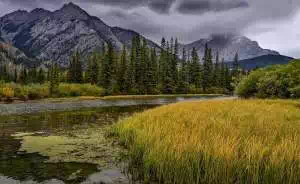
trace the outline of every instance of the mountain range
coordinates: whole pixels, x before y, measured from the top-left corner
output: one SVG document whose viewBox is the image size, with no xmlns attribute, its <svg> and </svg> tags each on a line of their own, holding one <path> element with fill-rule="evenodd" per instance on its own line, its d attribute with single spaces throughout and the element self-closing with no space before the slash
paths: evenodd
<svg viewBox="0 0 300 184">
<path fill-rule="evenodd" d="M 110 41 L 118 51 L 124 46 L 129 49 L 131 46 L 131 41 L 134 36 L 142 35 L 132 30 L 129 30 L 118 27 L 111 27 L 100 19 L 90 15 L 78 6 L 72 3 L 67 3 L 60 9 L 52 12 L 41 8 L 35 9 L 29 12 L 22 10 L 15 11 L 0 18 L 0 45 L 9 55 L 13 57 L 15 62 L 22 63 L 34 63 L 34 61 L 54 61 L 58 63 L 63 67 L 68 66 L 68 59 L 74 51 L 79 51 L 84 59 L 92 52 L 99 50 Z M 189 44 L 180 44 L 180 51 L 184 48 L 189 51 L 195 46 L 201 58 L 203 56 L 205 43 L 214 50 L 214 56 L 218 50 L 220 57 L 226 61 L 231 61 L 237 52 L 241 60 L 249 59 L 267 55 L 274 55 L 281 56 L 278 52 L 261 48 L 257 42 L 251 40 L 245 36 L 233 34 L 221 34 L 217 35 L 213 35 L 209 38 L 199 40 Z M 160 48 L 158 44 L 146 38 L 149 47 L 153 47 Z M 1 60 L 6 60 L 3 56 Z"/>
</svg>

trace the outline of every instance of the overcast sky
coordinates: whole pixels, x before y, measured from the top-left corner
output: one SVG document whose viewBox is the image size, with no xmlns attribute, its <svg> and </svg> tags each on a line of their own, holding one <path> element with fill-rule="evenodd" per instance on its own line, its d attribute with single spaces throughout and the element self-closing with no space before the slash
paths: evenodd
<svg viewBox="0 0 300 184">
<path fill-rule="evenodd" d="M 132 29 L 155 41 L 159 42 L 162 36 L 169 37 L 171 36 L 178 37 L 181 42 L 188 43 L 210 35 L 214 33 L 229 33 L 227 32 L 239 33 L 259 42 L 262 47 L 279 51 L 282 54 L 300 58 L 300 0 L 74 0 L 73 2 L 79 5 L 90 14 L 99 17 L 109 25 Z M 71 1 L 57 0 L 0 0 L 0 14 L 3 15 L 9 12 L 19 9 L 23 9 L 30 10 L 36 8 L 44 8 L 50 10 L 54 10 L 59 8 L 65 3 Z"/>
</svg>

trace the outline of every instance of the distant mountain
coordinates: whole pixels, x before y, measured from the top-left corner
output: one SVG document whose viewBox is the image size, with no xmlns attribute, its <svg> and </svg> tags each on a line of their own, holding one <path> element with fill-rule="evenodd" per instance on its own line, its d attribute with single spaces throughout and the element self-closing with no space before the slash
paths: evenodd
<svg viewBox="0 0 300 184">
<path fill-rule="evenodd" d="M 116 49 L 120 50 L 125 44 L 125 47 L 130 48 L 131 43 L 130 42 L 133 36 L 140 35 L 133 31 L 115 27 L 115 28 L 109 26 L 97 17 L 90 16 L 89 14 L 73 3 L 63 5 L 62 9 L 52 12 L 42 9 L 36 9 L 30 12 L 20 10 L 6 15 L 0 18 L 0 25 L 1 39 L 7 43 L 11 43 L 16 47 L 23 51 L 27 56 L 41 60 L 50 60 L 58 62 L 61 66 L 67 66 L 69 57 L 74 51 L 79 51 L 83 57 L 87 57 L 92 52 L 96 50 L 100 50 L 103 44 L 107 44 L 109 41 L 113 43 Z M 154 42 L 148 40 L 149 46 L 159 47 Z"/>
<path fill-rule="evenodd" d="M 223 57 L 225 61 L 232 61 L 235 55 L 235 53 L 238 53 L 241 60 L 252 58 L 265 55 L 280 55 L 278 52 L 266 49 L 261 48 L 257 42 L 253 41 L 248 38 L 244 36 L 233 34 L 221 34 L 217 35 L 212 35 L 210 38 L 206 39 L 201 39 L 192 43 L 185 45 L 180 46 L 182 51 L 183 47 L 187 50 L 190 51 L 195 47 L 201 59 L 204 55 L 205 45 L 207 43 L 209 48 L 212 48 L 214 59 L 218 50 L 219 54 L 219 55 L 222 60 Z"/>
<path fill-rule="evenodd" d="M 0 18 L 0 42 L 5 43 L 16 49 L 23 57 L 16 58 L 22 58 L 27 62 L 36 64 L 39 61 L 47 62 L 54 61 L 66 68 L 69 58 L 74 51 L 79 51 L 84 58 L 94 51 L 101 50 L 102 46 L 111 41 L 117 50 L 121 50 L 124 45 L 129 50 L 131 47 L 131 41 L 133 37 L 141 34 L 134 31 L 125 29 L 118 27 L 112 27 L 108 25 L 100 19 L 90 15 L 78 6 L 72 3 L 68 3 L 58 10 L 53 12 L 42 9 L 35 9 L 29 12 L 21 10 L 8 14 Z M 222 34 L 214 35 L 207 39 L 201 39 L 195 42 L 185 45 L 180 45 L 180 51 L 185 47 L 190 52 L 194 46 L 197 50 L 201 59 L 204 54 L 204 47 L 206 43 L 213 49 L 214 55 L 219 51 L 220 57 L 225 59 L 225 61 L 231 61 L 237 51 L 241 60 L 267 55 L 279 55 L 278 52 L 261 48 L 257 43 L 244 36 L 232 34 Z M 160 47 L 154 42 L 146 38 L 149 47 L 156 47 L 158 52 Z"/>
<path fill-rule="evenodd" d="M 265 56 L 261 56 L 249 59 L 239 61 L 240 67 L 247 70 L 251 70 L 256 68 L 260 68 L 272 65 L 281 64 L 285 64 L 290 63 L 288 62 L 292 60 L 295 59 L 290 57 L 279 55 L 263 55 Z M 234 62 L 228 62 L 229 67 L 232 67 L 233 63 Z"/>
</svg>

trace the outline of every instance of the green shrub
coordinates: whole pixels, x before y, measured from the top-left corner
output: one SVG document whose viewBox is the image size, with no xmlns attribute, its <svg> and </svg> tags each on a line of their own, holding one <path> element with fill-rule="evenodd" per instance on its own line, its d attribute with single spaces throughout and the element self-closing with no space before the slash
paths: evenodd
<svg viewBox="0 0 300 184">
<path fill-rule="evenodd" d="M 0 93 L 0 95 L 1 97 L 12 98 L 14 97 L 14 89 L 9 87 L 3 87 L 5 88 L 1 88 Z"/>
<path fill-rule="evenodd" d="M 257 93 L 258 89 L 257 90 L 257 85 L 259 78 L 263 75 L 263 71 L 262 70 L 258 70 L 253 72 L 248 76 L 244 77 L 240 83 L 237 87 L 236 90 L 236 94 L 239 96 L 246 98 L 248 98 L 252 96 Z"/>
<path fill-rule="evenodd" d="M 48 85 L 44 84 L 44 85 L 37 84 L 33 84 L 28 86 L 28 98 L 34 100 L 32 99 L 37 99 L 48 98 L 50 96 L 49 92 L 49 88 Z"/>
<path fill-rule="evenodd" d="M 83 84 L 81 85 L 80 86 L 81 96 L 103 96 L 104 92 L 105 91 L 101 88 L 97 86 L 89 84 Z"/>
<path fill-rule="evenodd" d="M 293 89 L 300 85 L 300 61 L 295 60 L 286 65 L 278 65 L 269 67 L 252 72 L 249 76 L 245 77 L 236 88 L 236 94 L 241 97 L 248 98 L 252 97 L 267 98 L 289 98 L 298 95 L 294 95 L 296 89 Z"/>
<path fill-rule="evenodd" d="M 290 89 L 291 95 L 293 98 L 300 98 L 300 85 L 298 86 L 297 86 L 293 88 Z"/>
<path fill-rule="evenodd" d="M 80 91 L 79 87 L 75 84 L 68 84 L 62 83 L 64 84 L 60 84 L 58 88 L 58 94 L 59 92 L 58 96 L 63 97 L 69 97 L 80 96 L 79 90 Z"/>
<path fill-rule="evenodd" d="M 69 84 L 63 83 L 59 85 L 58 90 L 58 96 L 61 97 L 69 97 L 86 96 L 103 96 L 104 92 L 105 91 L 101 88 L 97 86 L 89 84 Z"/>
<path fill-rule="evenodd" d="M 28 98 L 29 91 L 29 87 L 28 86 L 24 86 L 18 85 L 17 87 L 16 85 L 15 91 L 15 95 L 16 97 L 21 99 L 23 100 L 27 100 Z"/>
</svg>

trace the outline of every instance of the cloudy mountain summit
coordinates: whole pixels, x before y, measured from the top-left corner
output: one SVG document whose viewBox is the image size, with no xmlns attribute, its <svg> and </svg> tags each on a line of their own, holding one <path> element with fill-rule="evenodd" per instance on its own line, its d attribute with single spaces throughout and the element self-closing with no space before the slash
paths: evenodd
<svg viewBox="0 0 300 184">
<path fill-rule="evenodd" d="M 85 59 L 91 53 L 102 48 L 103 45 L 111 41 L 118 51 L 124 46 L 129 49 L 131 46 L 131 41 L 133 37 L 142 34 L 137 32 L 119 27 L 111 27 L 99 18 L 90 15 L 80 7 L 73 3 L 63 4 L 63 7 L 55 11 L 50 11 L 40 8 L 29 11 L 19 10 L 6 15 L 0 18 L 0 42 L 8 43 L 25 54 L 27 57 L 42 61 L 53 61 L 57 62 L 62 66 L 67 66 L 69 58 L 74 51 L 79 51 Z M 190 51 L 195 46 L 201 58 L 203 55 L 205 43 L 208 43 L 209 46 L 220 53 L 220 57 L 230 62 L 237 51 L 241 59 L 247 59 L 265 55 L 280 55 L 275 51 L 262 49 L 257 42 L 251 40 L 247 37 L 235 34 L 214 34 L 209 38 L 201 39 L 192 43 L 181 46 Z M 158 44 L 148 39 L 148 46 L 159 48 Z"/>
</svg>

